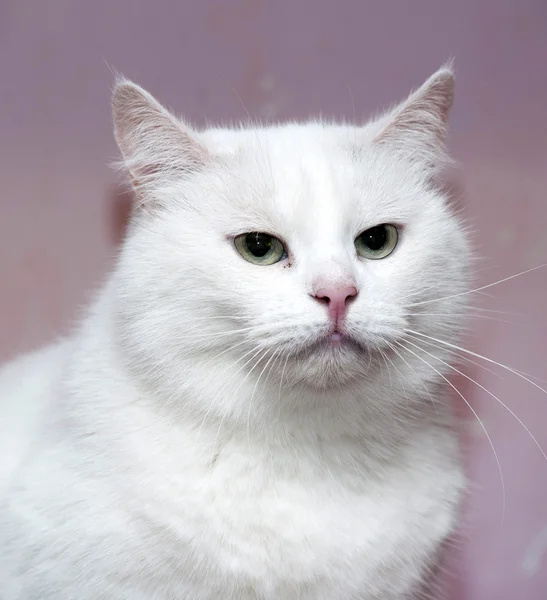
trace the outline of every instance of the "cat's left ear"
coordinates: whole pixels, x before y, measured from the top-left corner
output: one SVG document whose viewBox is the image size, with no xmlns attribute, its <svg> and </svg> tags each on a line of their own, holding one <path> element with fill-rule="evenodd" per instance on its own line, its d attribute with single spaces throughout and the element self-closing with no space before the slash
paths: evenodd
<svg viewBox="0 0 547 600">
<path fill-rule="evenodd" d="M 409 160 L 420 164 L 424 167 L 434 171 L 444 164 L 447 158 L 445 152 L 445 139 L 448 119 L 454 96 L 454 75 L 452 65 L 448 64 L 437 71 L 419 88 L 411 93 L 409 97 L 386 115 L 378 121 L 379 129 L 374 140 L 375 144 L 388 147 L 392 151 Z"/>
<path fill-rule="evenodd" d="M 115 86 L 112 99 L 112 106 L 115 137 L 134 186 L 137 192 L 149 185 L 186 175 L 200 168 L 207 158 L 207 152 L 198 141 L 194 133 L 143 89 L 131 81 L 120 79 Z"/>
</svg>

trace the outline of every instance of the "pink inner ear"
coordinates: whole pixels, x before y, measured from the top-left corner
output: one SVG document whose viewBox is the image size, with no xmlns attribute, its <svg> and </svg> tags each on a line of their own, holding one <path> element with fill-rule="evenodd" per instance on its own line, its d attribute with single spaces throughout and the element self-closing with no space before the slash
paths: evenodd
<svg viewBox="0 0 547 600">
<path fill-rule="evenodd" d="M 131 174 L 131 180 L 134 187 L 138 188 L 158 180 L 163 175 L 187 175 L 198 170 L 205 162 L 207 154 L 204 148 L 187 133 L 178 129 L 162 133 L 157 133 L 158 139 L 154 145 L 154 132 L 151 127 L 151 149 L 141 153 L 137 145 L 134 151 L 135 155 L 126 157 L 126 164 Z M 142 140 L 143 146 L 148 140 Z"/>
<path fill-rule="evenodd" d="M 115 89 L 112 104 L 116 138 L 134 186 L 138 188 L 154 182 L 163 174 L 185 174 L 193 171 L 203 164 L 207 156 L 207 151 L 195 137 L 192 131 L 160 104 L 147 92 L 135 84 L 123 80 Z"/>
<path fill-rule="evenodd" d="M 391 114 L 385 117 L 386 123 L 374 141 L 379 144 L 389 143 L 396 149 L 401 149 L 407 154 L 420 154 L 420 151 L 431 159 L 444 155 L 444 141 L 449 113 L 453 102 L 454 92 L 454 81 L 452 73 L 449 69 L 442 69 L 435 74 L 420 88 L 411 94 L 408 99 L 397 107 Z"/>
</svg>

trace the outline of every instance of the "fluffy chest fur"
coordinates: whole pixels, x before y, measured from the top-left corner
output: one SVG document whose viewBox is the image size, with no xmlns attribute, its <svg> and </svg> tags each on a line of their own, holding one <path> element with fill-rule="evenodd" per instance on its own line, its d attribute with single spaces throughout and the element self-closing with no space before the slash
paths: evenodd
<svg viewBox="0 0 547 600">
<path fill-rule="evenodd" d="M 424 576 L 424 565 L 430 566 L 442 540 L 454 525 L 455 498 L 459 497 L 463 483 L 454 460 L 441 465 L 428 464 L 427 469 L 413 468 L 408 463 L 404 474 L 398 469 L 386 469 L 381 480 L 354 475 L 350 481 L 343 481 L 339 474 L 318 469 L 316 474 L 305 478 L 298 471 L 291 475 L 271 472 L 263 461 L 235 449 L 227 448 L 219 457 L 212 474 L 203 473 L 184 483 L 188 493 L 187 502 L 180 502 L 180 497 L 158 503 L 154 512 L 159 524 L 163 513 L 172 515 L 165 523 L 167 543 L 158 559 L 161 564 L 168 554 L 175 563 L 181 555 L 185 556 L 182 581 L 172 574 L 164 573 L 178 590 L 202 567 L 215 575 L 192 590 L 192 598 L 217 598 L 226 585 L 235 598 L 360 598 L 397 598 L 415 588 Z M 433 486 L 431 477 L 433 472 L 437 478 Z M 301 461 L 309 468 L 305 456 Z"/>
<path fill-rule="evenodd" d="M 295 454 L 300 454 L 300 467 L 289 473 L 272 470 L 265 457 L 251 456 L 237 444 L 220 454 L 210 477 L 195 478 L 193 515 L 199 524 L 203 518 L 203 505 L 207 506 L 208 522 L 190 543 L 192 559 L 187 563 L 195 568 L 206 560 L 211 568 L 234 587 L 234 598 L 242 597 L 249 589 L 249 598 L 268 598 L 397 598 L 415 588 L 424 576 L 424 568 L 439 549 L 439 544 L 454 525 L 454 498 L 459 497 L 463 481 L 457 469 L 455 453 L 452 460 L 430 461 L 426 468 L 413 466 L 404 460 L 396 467 L 387 466 L 381 476 L 355 472 L 348 474 L 343 466 L 320 465 L 315 456 L 309 461 L 305 448 L 297 446 L 288 451 L 280 451 L 277 460 L 295 464 Z M 424 455 L 424 447 L 406 455 L 414 462 Z M 186 518 L 174 534 L 184 536 Z M 207 597 L 218 597 L 219 590 L 213 586 Z M 346 459 L 350 462 L 358 453 L 349 451 Z M 434 472 L 436 479 L 434 485 L 431 476 Z"/>
<path fill-rule="evenodd" d="M 169 420 L 140 406 L 137 397 L 129 397 L 131 386 L 118 381 L 102 404 L 109 407 L 109 425 L 100 425 L 105 415 L 86 410 L 67 410 L 68 419 L 58 420 L 59 412 L 79 399 L 68 397 L 62 369 L 73 346 L 67 345 L 49 351 L 55 358 L 55 381 L 43 373 L 32 396 L 22 400 L 35 402 L 38 388 L 51 390 L 47 404 L 56 416 L 45 419 L 39 448 L 18 454 L 14 446 L 3 448 L 20 459 L 16 474 L 4 489 L 0 523 L 10 542 L 8 554 L 0 554 L 4 568 L 0 580 L 6 598 L 112 598 L 279 599 L 346 599 L 401 598 L 421 582 L 447 534 L 452 530 L 463 485 L 453 433 L 432 415 L 416 426 L 401 445 L 389 452 L 390 432 L 383 436 L 387 445 L 375 446 L 355 436 L 326 440 L 322 436 L 289 434 L 268 439 L 244 432 L 218 431 L 217 426 L 169 425 Z M 21 364 L 15 363 L 1 374 L 5 391 L 10 373 L 15 374 Z M 124 394 L 123 410 L 112 408 L 112 395 Z M 97 399 L 96 384 L 89 386 L 89 397 Z M 19 430 L 23 434 L 36 426 L 31 422 Z M 44 362 L 43 352 L 35 360 Z"/>
</svg>

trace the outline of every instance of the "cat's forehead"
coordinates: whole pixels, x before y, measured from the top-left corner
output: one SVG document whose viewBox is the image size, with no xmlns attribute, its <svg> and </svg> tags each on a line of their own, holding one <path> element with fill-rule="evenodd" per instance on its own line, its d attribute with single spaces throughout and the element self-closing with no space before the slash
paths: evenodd
<svg viewBox="0 0 547 600">
<path fill-rule="evenodd" d="M 314 230 L 335 231 L 348 226 L 355 227 L 371 225 L 383 220 L 397 220 L 409 206 L 402 201 L 405 190 L 401 190 L 401 177 L 397 176 L 396 165 L 390 163 L 389 159 L 375 154 L 370 142 L 371 135 L 366 129 L 347 126 L 310 123 L 306 124 L 292 124 L 268 128 L 229 130 L 214 129 L 202 134 L 208 146 L 219 153 L 225 153 L 235 158 L 234 168 L 238 170 L 237 179 L 254 192 L 245 197 L 250 209 L 263 210 L 265 217 L 275 225 L 290 227 L 297 225 L 299 230 Z"/>
<path fill-rule="evenodd" d="M 201 133 L 206 143 L 213 153 L 232 155 L 239 161 L 242 168 L 257 170 L 268 170 L 268 177 L 276 177 L 280 181 L 288 176 L 295 179 L 299 176 L 304 177 L 309 170 L 313 171 L 317 174 L 320 170 L 336 161 L 341 164 L 345 154 L 351 152 L 352 128 L 311 122 L 309 123 L 290 123 L 267 127 L 228 129 L 213 129 Z"/>
<path fill-rule="evenodd" d="M 212 148 L 228 151 L 234 151 L 243 147 L 263 146 L 267 145 L 273 150 L 297 146 L 304 147 L 310 144 L 330 144 L 340 142 L 355 134 L 356 128 L 352 126 L 318 121 L 309 121 L 307 122 L 290 122 L 271 125 L 227 127 L 210 128 L 200 132 L 200 137 Z"/>
</svg>

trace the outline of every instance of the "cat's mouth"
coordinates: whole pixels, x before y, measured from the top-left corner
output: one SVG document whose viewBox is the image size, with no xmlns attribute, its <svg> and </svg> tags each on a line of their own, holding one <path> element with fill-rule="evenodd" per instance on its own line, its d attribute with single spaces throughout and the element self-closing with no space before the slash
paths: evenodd
<svg viewBox="0 0 547 600">
<path fill-rule="evenodd" d="M 330 346 L 335 347 L 340 347 L 345 344 L 349 343 L 349 338 L 343 332 L 335 331 L 328 334 L 327 338 L 327 342 Z"/>
<path fill-rule="evenodd" d="M 346 332 L 336 329 L 329 332 L 319 341 L 319 346 L 324 351 L 341 351 L 346 350 L 355 352 L 361 354 L 365 353 L 368 354 L 372 350 L 367 345 L 356 339 Z"/>
<path fill-rule="evenodd" d="M 327 332 L 317 338 L 312 342 L 292 352 L 294 357 L 299 357 L 308 359 L 320 356 L 333 358 L 337 356 L 341 356 L 350 354 L 354 356 L 368 354 L 373 350 L 363 343 L 357 340 L 352 336 L 345 332 L 337 330 Z"/>
<path fill-rule="evenodd" d="M 360 364 L 364 357 L 368 364 L 375 355 L 390 353 L 389 344 L 385 345 L 381 343 L 381 338 L 377 335 L 367 336 L 361 335 L 353 327 L 324 328 L 316 332 L 312 339 L 292 338 L 285 340 L 281 347 L 295 360 L 305 360 L 319 361 L 326 360 L 330 366 L 340 363 L 346 365 L 356 361 Z"/>
</svg>

